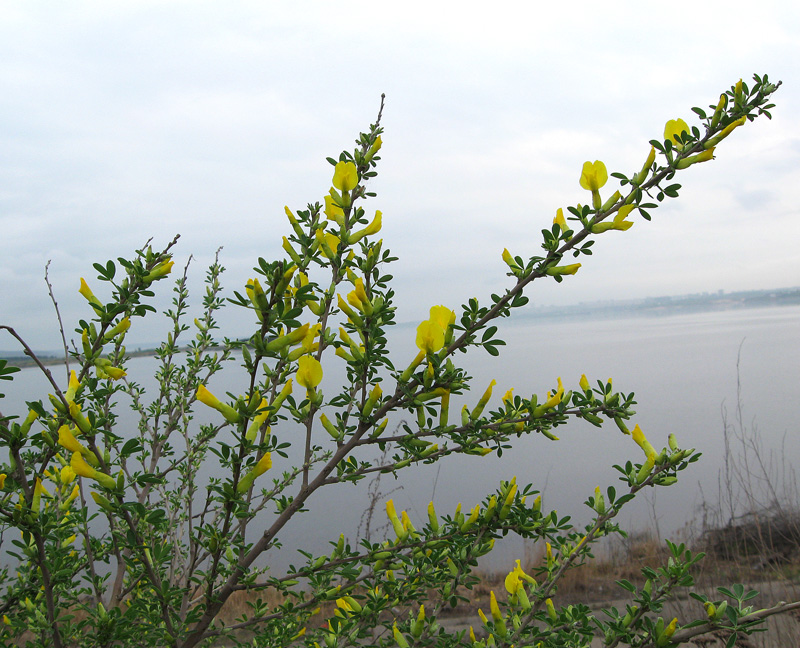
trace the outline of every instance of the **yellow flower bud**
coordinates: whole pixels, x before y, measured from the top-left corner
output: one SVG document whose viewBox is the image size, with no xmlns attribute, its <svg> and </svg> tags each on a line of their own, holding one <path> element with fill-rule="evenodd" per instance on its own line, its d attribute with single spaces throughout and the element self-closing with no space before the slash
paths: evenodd
<svg viewBox="0 0 800 648">
<path fill-rule="evenodd" d="M 269 404 L 266 399 L 262 398 L 257 414 L 253 417 L 246 433 L 245 438 L 251 443 L 254 441 L 258 431 L 269 416 L 271 412 L 269 406 Z"/>
<path fill-rule="evenodd" d="M 430 526 L 434 533 L 437 533 L 439 529 L 439 524 L 438 519 L 436 515 L 435 508 L 432 500 L 429 504 L 427 509 Z"/>
<path fill-rule="evenodd" d="M 386 507 L 387 514 L 399 541 L 404 541 L 408 536 L 408 532 L 398 517 L 395 509 L 393 499 L 387 500 Z"/>
<path fill-rule="evenodd" d="M 297 220 L 295 216 L 288 206 L 285 206 L 285 213 L 295 233 L 298 237 L 303 235 L 304 233 Z"/>
<path fill-rule="evenodd" d="M 508 250 L 509 249 L 505 248 L 504 249 L 501 256 L 504 262 L 507 264 L 514 274 L 518 273 L 521 269 L 519 265 Z"/>
<path fill-rule="evenodd" d="M 409 643 L 402 634 L 397 627 L 396 622 L 395 622 L 392 629 L 393 637 L 399 648 L 409 648 Z"/>
<path fill-rule="evenodd" d="M 104 341 L 109 342 L 118 335 L 126 332 L 130 327 L 131 323 L 129 317 L 125 317 L 116 324 L 116 325 L 106 332 L 104 336 Z"/>
<path fill-rule="evenodd" d="M 102 310 L 102 305 L 100 302 L 95 296 L 89 287 L 84 278 L 80 278 L 80 286 L 79 293 L 94 307 L 96 311 Z"/>
<path fill-rule="evenodd" d="M 369 149 L 365 155 L 364 159 L 368 162 L 372 160 L 375 154 L 379 151 L 382 146 L 382 140 L 381 135 L 378 135 Z"/>
<path fill-rule="evenodd" d="M 562 232 L 565 232 L 571 229 L 567 223 L 564 216 L 563 208 L 558 208 L 557 213 L 553 221 L 553 223 L 558 225 Z"/>
<path fill-rule="evenodd" d="M 650 171 L 655 160 L 655 149 L 652 145 L 647 158 L 641 170 L 637 175 L 634 180 L 634 184 L 639 185 L 643 184 L 647 177 Z"/>
<path fill-rule="evenodd" d="M 631 433 L 635 443 L 641 447 L 646 456 L 657 455 L 657 454 L 654 448 L 646 438 L 638 424 L 637 424 Z"/>
<path fill-rule="evenodd" d="M 365 403 L 361 413 L 365 417 L 370 415 L 374 407 L 380 400 L 382 396 L 382 390 L 379 384 L 376 384 L 371 391 L 367 400 Z"/>
<path fill-rule="evenodd" d="M 470 417 L 473 421 L 480 417 L 492 394 L 493 388 L 496 384 L 496 380 L 493 379 L 485 391 L 472 411 Z"/>
<path fill-rule="evenodd" d="M 338 441 L 342 438 L 343 434 L 339 429 L 338 430 L 323 412 L 320 416 L 320 421 L 324 428 L 334 440 Z"/>
<path fill-rule="evenodd" d="M 167 260 L 160 263 L 151 270 L 144 278 L 144 282 L 147 283 L 163 278 L 170 273 L 174 264 L 173 260 Z"/>
<path fill-rule="evenodd" d="M 696 163 L 708 161 L 714 159 L 714 148 L 709 148 L 701 153 L 680 159 L 675 165 L 677 169 L 684 169 Z"/>
<path fill-rule="evenodd" d="M 256 464 L 239 482 L 236 489 L 238 494 L 242 494 L 248 490 L 252 485 L 255 479 L 261 475 L 272 467 L 271 453 L 268 452 L 263 455 Z"/>
<path fill-rule="evenodd" d="M 549 276 L 555 276 L 560 277 L 566 275 L 572 275 L 576 274 L 581 265 L 580 263 L 576 263 L 563 266 L 556 266 L 547 268 L 546 273 Z"/>
<path fill-rule="evenodd" d="M 552 601 L 550 598 L 547 598 L 545 604 L 546 602 L 547 613 L 552 622 L 556 622 L 558 617 Z"/>
</svg>

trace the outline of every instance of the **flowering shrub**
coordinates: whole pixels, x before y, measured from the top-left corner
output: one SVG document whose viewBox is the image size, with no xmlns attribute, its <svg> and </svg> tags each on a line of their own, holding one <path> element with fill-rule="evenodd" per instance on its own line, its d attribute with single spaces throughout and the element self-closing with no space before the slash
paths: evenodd
<svg viewBox="0 0 800 648">
<path fill-rule="evenodd" d="M 381 147 L 380 117 L 359 139 L 357 148 L 334 159 L 332 186 L 321 202 L 296 211 L 286 208 L 290 231 L 283 239 L 284 259 L 258 259 L 253 278 L 228 301 L 251 314 L 255 325 L 248 339 L 216 339 L 218 311 L 224 306 L 218 260 L 208 270 L 202 316 L 187 324 L 188 292 L 185 272 L 175 280 L 170 333 L 158 349 L 155 394 L 135 382 L 123 342 L 130 328 L 150 312 L 154 285 L 172 274 L 174 241 L 158 252 L 147 246 L 131 258 L 94 265 L 97 281 L 79 281 L 89 314 L 76 327 L 81 340 L 65 361 L 68 380 L 57 380 L 11 327 L 3 326 L 37 362 L 53 388 L 47 398 L 29 401 L 26 417 L 0 416 L 2 551 L 17 563 L 2 570 L 0 639 L 32 646 L 196 646 L 201 645 L 308 646 L 586 646 L 597 636 L 607 645 L 670 646 L 719 628 L 748 633 L 756 622 L 798 604 L 752 612 L 744 589 L 723 590 L 725 600 L 701 600 L 697 619 L 663 619 L 658 612 L 677 589 L 692 584 L 690 568 L 701 556 L 671 542 L 665 567 L 645 570 L 643 588 L 620 581 L 631 602 L 600 614 L 585 606 L 553 603 L 562 576 L 591 558 L 600 538 L 623 533 L 614 518 L 644 488 L 669 486 L 699 456 L 673 435 L 655 446 L 631 420 L 634 397 L 585 376 L 566 387 L 558 377 L 549 393 L 522 397 L 510 391 L 492 405 L 494 380 L 473 403 L 451 413 L 450 398 L 468 392 L 471 380 L 457 362 L 456 352 L 481 349 L 498 356 L 497 320 L 528 303 L 525 293 L 534 281 L 563 281 L 582 267 L 568 258 L 589 255 L 598 237 L 627 229 L 681 189 L 673 180 L 677 172 L 712 159 L 716 147 L 736 128 L 769 111 L 776 85 L 757 75 L 751 88 L 740 80 L 707 111 L 695 107 L 699 125 L 671 119 L 633 174 L 609 173 L 601 161 L 585 162 L 579 181 L 592 200 L 557 210 L 552 226 L 543 230 L 542 254 L 527 259 L 502 250 L 510 279 L 506 290 L 482 305 L 476 298 L 456 310 L 436 304 L 416 331 L 417 356 L 403 359 L 390 354 L 385 333 L 396 317 L 388 266 L 394 259 L 380 238 L 382 213 L 365 211 Z M 593 519 L 580 530 L 546 507 L 536 486 L 506 480 L 468 511 L 437 511 L 432 501 L 425 521 L 385 503 L 392 536 L 383 542 L 332 540 L 326 556 L 303 551 L 301 564 L 278 576 L 262 561 L 266 551 L 279 545 L 283 528 L 325 487 L 442 460 L 453 454 L 483 455 L 508 448 L 524 433 L 556 439 L 555 430 L 576 417 L 598 426 L 608 419 L 631 438 L 635 457 L 618 466 L 623 487 L 597 488 L 586 500 Z M 476 584 L 475 562 L 508 532 L 545 544 L 544 563 L 524 570 L 519 560 L 467 634 L 445 631 L 436 618 Z M 220 398 L 207 388 L 210 379 L 236 358 L 248 380 L 244 394 Z M 225 625 L 219 613 L 236 592 L 248 593 L 247 612 Z M 323 385 L 324 371 L 334 363 L 345 363 L 347 382 L 337 390 Z M 139 417 L 136 431 L 120 427 L 119 407 L 127 400 Z M 193 419 L 200 408 L 211 408 L 214 422 L 199 426 Z M 0 377 L 12 380 L 17 369 L 1 362 Z M 389 426 L 390 416 L 400 413 L 413 423 Z M 287 459 L 290 445 L 301 460 L 294 466 Z M 619 182 L 616 190 L 606 190 L 610 176 Z"/>
</svg>

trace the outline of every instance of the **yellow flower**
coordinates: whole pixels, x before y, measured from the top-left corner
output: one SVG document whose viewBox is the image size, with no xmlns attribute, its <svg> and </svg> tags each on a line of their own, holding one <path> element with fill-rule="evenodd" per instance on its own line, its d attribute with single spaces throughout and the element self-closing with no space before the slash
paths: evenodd
<svg viewBox="0 0 800 648">
<path fill-rule="evenodd" d="M 580 379 L 579 384 L 581 388 L 584 392 L 590 390 L 590 385 L 587 378 L 585 374 L 582 374 Z"/>
<path fill-rule="evenodd" d="M 7 477 L 7 473 L 0 473 L 0 490 L 4 489 L 4 484 Z"/>
<path fill-rule="evenodd" d="M 221 403 L 204 385 L 200 385 L 197 390 L 196 396 L 198 400 L 203 403 L 212 408 L 217 409 Z"/>
<path fill-rule="evenodd" d="M 746 122 L 746 117 L 742 117 L 727 125 L 718 135 L 708 140 L 704 146 L 705 149 L 710 149 L 716 146 L 719 142 L 725 138 L 736 128 L 742 125 Z"/>
<path fill-rule="evenodd" d="M 675 120 L 670 120 L 666 123 L 664 133 L 664 140 L 670 140 L 676 144 L 680 144 L 677 138 L 685 133 L 689 134 L 689 128 L 686 122 L 680 118 Z"/>
<path fill-rule="evenodd" d="M 73 402 L 77 392 L 80 387 L 80 384 L 77 378 L 75 370 L 71 370 L 68 384 L 68 388 L 65 394 L 65 399 L 69 402 Z"/>
<path fill-rule="evenodd" d="M 364 228 L 358 231 L 353 233 L 347 237 L 349 244 L 353 244 L 356 243 L 366 236 L 370 236 L 379 232 L 382 226 L 382 212 L 378 210 L 372 222 Z"/>
<path fill-rule="evenodd" d="M 104 369 L 105 373 L 109 376 L 111 380 L 117 380 L 127 375 L 125 371 L 117 367 L 110 366 Z"/>
<path fill-rule="evenodd" d="M 344 213 L 342 208 L 334 201 L 334 197 L 329 194 L 324 197 L 325 207 L 324 212 L 329 220 L 331 220 L 342 226 L 344 225 Z"/>
<path fill-rule="evenodd" d="M 116 488 L 116 481 L 111 476 L 96 470 L 84 461 L 82 454 L 79 452 L 73 452 L 70 465 L 76 474 L 82 477 L 86 477 L 92 479 L 108 489 L 112 490 Z"/>
<path fill-rule="evenodd" d="M 602 233 L 606 231 L 613 230 L 625 231 L 634 225 L 632 221 L 626 221 L 625 219 L 635 207 L 636 205 L 628 204 L 620 207 L 613 220 L 596 224 L 592 226 L 591 231 L 596 234 Z"/>
<path fill-rule="evenodd" d="M 318 360 L 310 356 L 302 356 L 298 362 L 298 369 L 296 379 L 299 384 L 309 390 L 318 386 L 322 379 L 323 375 L 322 367 Z"/>
<path fill-rule="evenodd" d="M 455 313 L 450 309 L 441 305 L 431 307 L 430 312 L 430 320 L 439 324 L 446 333 L 448 327 L 454 323 L 455 319 Z"/>
<path fill-rule="evenodd" d="M 352 162 L 339 162 L 336 164 L 332 183 L 335 188 L 341 191 L 349 191 L 355 188 L 358 183 L 358 175 L 356 165 Z"/>
<path fill-rule="evenodd" d="M 542 416 L 546 411 L 555 407 L 561 402 L 564 392 L 564 390 L 561 378 L 559 376 L 558 381 L 558 386 L 555 394 L 548 393 L 548 400 L 534 408 L 533 415 L 535 417 Z"/>
<path fill-rule="evenodd" d="M 515 595 L 522 586 L 522 582 L 517 573 L 515 569 L 507 575 L 504 582 L 507 592 L 512 595 Z"/>
<path fill-rule="evenodd" d="M 635 207 L 635 205 L 629 204 L 620 207 L 617 214 L 614 218 L 613 223 L 617 230 L 624 231 L 630 228 L 633 224 L 632 222 L 624 220 Z"/>
<path fill-rule="evenodd" d="M 71 452 L 78 452 L 87 459 L 92 465 L 97 466 L 99 462 L 92 451 L 82 445 L 74 436 L 68 425 L 65 424 L 60 427 L 58 431 L 58 444 Z"/>
<path fill-rule="evenodd" d="M 229 423 L 237 423 L 240 418 L 238 412 L 228 405 L 223 403 L 210 392 L 204 385 L 200 385 L 197 390 L 196 396 L 199 401 L 212 408 L 220 412 Z"/>
<path fill-rule="evenodd" d="M 425 320 L 418 325 L 416 333 L 416 344 L 419 349 L 426 354 L 437 352 L 444 346 L 445 332 L 440 323 L 430 320 Z"/>
<path fill-rule="evenodd" d="M 598 160 L 593 163 L 588 161 L 584 163 L 580 179 L 580 184 L 582 188 L 595 192 L 604 186 L 609 178 L 605 164 Z"/>
<path fill-rule="evenodd" d="M 340 238 L 332 233 L 319 229 L 315 231 L 315 236 L 318 245 L 321 249 L 323 256 L 331 260 L 335 255 L 338 249 L 340 242 Z"/>
<path fill-rule="evenodd" d="M 113 380 L 119 380 L 127 375 L 123 369 L 113 366 L 110 360 L 106 358 L 100 358 L 95 361 L 95 368 L 99 379 L 107 378 Z"/>
</svg>

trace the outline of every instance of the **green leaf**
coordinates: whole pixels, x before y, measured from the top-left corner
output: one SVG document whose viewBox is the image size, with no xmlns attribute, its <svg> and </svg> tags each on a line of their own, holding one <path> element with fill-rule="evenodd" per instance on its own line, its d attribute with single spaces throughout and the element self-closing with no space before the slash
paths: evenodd
<svg viewBox="0 0 800 648">
<path fill-rule="evenodd" d="M 497 326 L 489 326 L 484 332 L 482 336 L 482 342 L 485 343 L 489 341 L 494 335 L 498 330 Z"/>
</svg>

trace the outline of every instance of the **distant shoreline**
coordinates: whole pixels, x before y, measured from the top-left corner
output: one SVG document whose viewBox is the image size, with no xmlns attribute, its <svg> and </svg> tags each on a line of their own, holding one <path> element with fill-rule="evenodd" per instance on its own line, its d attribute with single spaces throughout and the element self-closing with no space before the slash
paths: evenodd
<svg viewBox="0 0 800 648">
<path fill-rule="evenodd" d="M 531 306 L 521 309 L 517 318 L 526 320 L 591 319 L 617 319 L 635 316 L 656 317 L 703 312 L 800 305 L 800 287 L 782 289 L 703 293 L 675 296 L 652 297 L 627 300 L 610 300 L 587 302 L 564 306 Z M 21 354 L 0 351 L 0 360 L 5 360 L 11 365 L 21 368 L 37 366 L 33 359 Z M 44 366 L 63 364 L 65 356 L 48 351 L 35 354 Z M 136 349 L 127 353 L 128 358 L 155 356 L 156 347 Z M 184 346 L 178 352 L 186 351 Z"/>
</svg>

